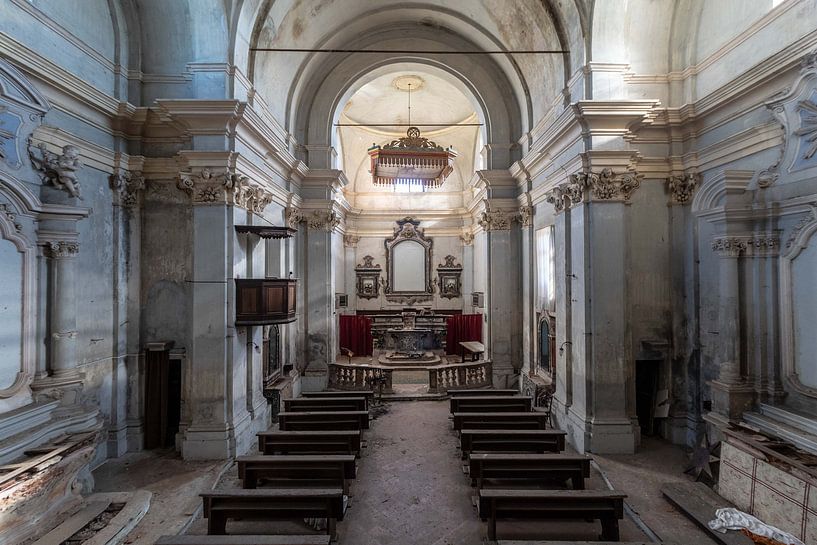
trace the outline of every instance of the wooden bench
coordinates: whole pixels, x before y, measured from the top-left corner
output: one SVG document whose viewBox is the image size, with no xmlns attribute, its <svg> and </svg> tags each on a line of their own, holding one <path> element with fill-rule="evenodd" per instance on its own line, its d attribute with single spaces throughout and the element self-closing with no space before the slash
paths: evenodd
<svg viewBox="0 0 817 545">
<path fill-rule="evenodd" d="M 482 388 L 478 389 L 448 390 L 448 394 L 452 397 L 477 396 L 514 396 L 520 394 L 519 390 L 513 389 L 503 389 Z"/>
<path fill-rule="evenodd" d="M 483 396 L 476 396 L 454 397 L 450 399 L 450 413 L 467 412 L 524 412 L 531 411 L 532 405 L 532 398 L 525 396 L 494 396 L 487 395 Z"/>
<path fill-rule="evenodd" d="M 308 398 L 284 399 L 284 410 L 290 412 L 304 411 L 319 412 L 348 411 L 367 411 L 368 404 L 365 397 L 331 397 L 329 398 Z"/>
<path fill-rule="evenodd" d="M 327 534 L 336 539 L 336 521 L 343 520 L 343 491 L 339 488 L 325 489 L 240 489 L 214 491 L 201 494 L 203 501 L 203 516 L 208 519 L 208 535 L 225 535 L 227 519 L 256 520 L 281 520 L 302 522 L 303 518 L 327 518 Z"/>
<path fill-rule="evenodd" d="M 566 433 L 561 430 L 484 430 L 463 429 L 460 433 L 460 443 L 463 460 L 477 452 L 532 453 L 558 453 L 564 450 Z"/>
<path fill-rule="evenodd" d="M 360 430 L 369 428 L 369 411 L 302 412 L 293 412 L 281 411 L 279 415 L 279 429 L 286 431 L 327 430 Z"/>
<path fill-rule="evenodd" d="M 220 536 L 212 535 L 179 535 L 175 536 L 161 536 L 154 545 L 329 545 L 331 540 L 330 536 L 324 535 L 224 535 Z"/>
<path fill-rule="evenodd" d="M 543 412 L 532 411 L 528 412 L 479 412 L 457 413 L 453 413 L 453 421 L 454 429 L 458 431 L 464 429 L 545 429 L 548 421 L 548 414 Z"/>
<path fill-rule="evenodd" d="M 324 488 L 342 488 L 344 493 L 348 495 L 348 481 L 356 477 L 355 455 L 258 455 L 256 456 L 241 456 L 236 459 L 239 478 L 243 480 L 243 489 L 253 489 L 257 487 L 259 479 L 265 479 L 264 484 L 279 488 L 296 488 L 301 487 Z"/>
<path fill-rule="evenodd" d="M 632 542 L 590 541 L 528 541 L 506 540 L 498 540 L 495 545 L 655 545 L 650 542 Z"/>
<path fill-rule="evenodd" d="M 319 431 L 271 431 L 261 432 L 257 434 L 259 441 L 259 451 L 265 455 L 282 454 L 348 454 L 359 456 L 361 445 L 361 430 L 335 430 Z"/>
<path fill-rule="evenodd" d="M 584 479 L 590 477 L 590 457 L 582 455 L 552 454 L 471 454 L 469 464 L 469 475 L 473 485 L 480 489 L 486 487 L 486 481 L 511 482 L 522 481 L 518 484 L 538 484 L 551 482 L 555 480 L 571 480 L 573 489 L 580 490 L 584 489 Z M 509 488 L 503 484 L 499 487 Z"/>
<path fill-rule="evenodd" d="M 300 397 L 307 398 L 323 399 L 337 397 L 364 397 L 369 405 L 372 403 L 374 396 L 374 392 L 370 390 L 353 390 L 348 391 L 332 391 L 310 392 L 302 392 Z"/>
<path fill-rule="evenodd" d="M 602 540 L 619 541 L 619 530 L 618 521 L 623 518 L 623 500 L 627 494 L 611 491 L 585 490 L 504 490 L 482 489 L 479 493 L 479 512 L 481 519 L 488 521 L 488 539 L 496 540 L 496 520 L 516 520 L 520 519 L 535 520 L 584 520 L 593 519 L 600 520 L 602 525 Z"/>
</svg>

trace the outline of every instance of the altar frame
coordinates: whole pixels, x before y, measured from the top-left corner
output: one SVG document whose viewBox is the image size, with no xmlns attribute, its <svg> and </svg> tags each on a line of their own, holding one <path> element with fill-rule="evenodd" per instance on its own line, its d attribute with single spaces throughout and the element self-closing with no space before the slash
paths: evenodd
<svg viewBox="0 0 817 545">
<path fill-rule="evenodd" d="M 387 238 L 384 242 L 386 253 L 386 263 L 387 271 L 384 292 L 388 300 L 406 303 L 411 303 L 431 299 L 434 292 L 432 274 L 433 240 L 425 237 L 423 229 L 419 227 L 420 221 L 406 216 L 404 219 L 396 221 L 397 225 L 391 238 Z M 400 291 L 394 290 L 395 261 L 393 255 L 395 247 L 404 242 L 417 243 L 423 247 L 425 260 L 423 268 L 425 291 Z"/>
</svg>

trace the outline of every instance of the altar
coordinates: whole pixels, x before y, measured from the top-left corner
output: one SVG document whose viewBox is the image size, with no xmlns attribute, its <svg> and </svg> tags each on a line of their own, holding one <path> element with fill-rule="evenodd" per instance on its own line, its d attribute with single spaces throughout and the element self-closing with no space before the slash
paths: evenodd
<svg viewBox="0 0 817 545">
<path fill-rule="evenodd" d="M 378 358 L 379 362 L 386 365 L 426 365 L 440 363 L 440 357 L 432 351 L 440 348 L 437 344 L 437 337 L 434 330 L 429 328 L 416 327 L 416 321 L 417 313 L 411 309 L 401 312 L 402 326 L 398 327 L 391 327 L 385 330 L 383 337 L 383 346 L 385 353 Z"/>
<path fill-rule="evenodd" d="M 432 329 L 397 329 L 391 328 L 386 330 L 384 337 L 384 348 L 388 350 L 411 353 L 417 353 L 434 349 L 434 337 Z"/>
</svg>

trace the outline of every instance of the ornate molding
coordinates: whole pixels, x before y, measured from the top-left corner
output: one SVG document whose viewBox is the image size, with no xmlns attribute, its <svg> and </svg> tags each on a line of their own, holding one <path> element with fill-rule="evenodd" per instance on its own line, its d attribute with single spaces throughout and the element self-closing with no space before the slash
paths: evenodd
<svg viewBox="0 0 817 545">
<path fill-rule="evenodd" d="M 316 210 L 307 218 L 308 228 L 314 230 L 321 230 L 331 232 L 335 230 L 341 223 L 341 216 L 332 210 Z"/>
<path fill-rule="evenodd" d="M 695 191 L 701 180 L 701 175 L 697 173 L 689 173 L 687 174 L 671 176 L 667 178 L 667 186 L 670 193 L 670 202 L 674 204 L 686 204 L 690 202 Z"/>
<path fill-rule="evenodd" d="M 464 231 L 466 232 L 461 233 L 460 237 L 459 237 L 464 246 L 469 246 L 473 244 L 474 239 L 474 235 L 473 233 L 469 231 Z"/>
<path fill-rule="evenodd" d="M 787 240 L 786 245 L 787 248 L 791 248 L 793 244 L 794 244 L 800 233 L 806 226 L 814 222 L 817 222 L 817 210 L 812 209 L 796 224 Z M 814 56 L 817 56 L 816 52 Z"/>
<path fill-rule="evenodd" d="M 566 184 L 564 184 L 553 187 L 550 191 L 546 193 L 546 201 L 554 206 L 555 213 L 560 213 L 567 207 L 569 207 L 569 200 L 565 192 L 565 188 Z"/>
<path fill-rule="evenodd" d="M 22 225 L 16 221 L 16 214 L 12 211 L 10 209 L 8 205 L 4 203 L 0 203 L 0 214 L 3 214 L 12 225 L 13 225 L 16 232 L 21 233 L 22 231 Z"/>
<path fill-rule="evenodd" d="M 145 189 L 145 179 L 141 171 L 121 171 L 110 176 L 110 187 L 114 192 L 115 198 L 114 202 L 126 207 L 133 207 L 138 205 L 141 191 Z"/>
<path fill-rule="evenodd" d="M 52 241 L 47 243 L 45 247 L 50 258 L 66 258 L 75 257 L 79 252 L 79 243 L 75 241 Z"/>
<path fill-rule="evenodd" d="M 216 172 L 206 168 L 197 173 L 183 172 L 179 174 L 178 188 L 187 192 L 192 196 L 193 202 L 198 204 L 221 203 L 237 206 L 252 212 L 259 214 L 273 201 L 273 194 L 265 189 L 260 185 L 252 182 L 248 177 L 231 173 L 227 170 Z"/>
<path fill-rule="evenodd" d="M 238 176 L 235 180 L 235 187 L 233 191 L 233 204 L 240 207 L 260 215 L 268 205 L 272 202 L 274 198 L 273 194 L 257 184 L 251 183 L 249 178 L 245 176 Z"/>
<path fill-rule="evenodd" d="M 360 236 L 352 235 L 344 235 L 343 239 L 345 247 L 353 248 L 357 246 L 361 238 Z"/>
<path fill-rule="evenodd" d="M 29 145 L 29 155 L 34 168 L 38 171 L 43 182 L 61 190 L 65 190 L 73 197 L 81 200 L 80 191 L 80 185 L 77 179 L 77 172 L 83 167 L 79 157 L 79 151 L 75 146 L 67 145 L 62 148 L 62 154 L 58 155 L 47 150 L 45 143 L 41 143 L 35 148 Z"/>
<path fill-rule="evenodd" d="M 780 248 L 780 240 L 776 233 L 762 233 L 761 234 L 715 237 L 712 242 L 712 249 L 722 257 L 727 257 L 734 258 L 742 256 L 749 257 L 766 257 L 778 255 Z"/>
</svg>

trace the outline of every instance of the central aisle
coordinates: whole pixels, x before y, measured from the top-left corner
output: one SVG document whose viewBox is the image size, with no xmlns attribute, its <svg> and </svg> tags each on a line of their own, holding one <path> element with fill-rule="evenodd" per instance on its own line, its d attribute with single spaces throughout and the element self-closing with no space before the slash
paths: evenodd
<svg viewBox="0 0 817 545">
<path fill-rule="evenodd" d="M 353 503 L 339 527 L 339 545 L 412 545 L 477 544 L 482 542 L 483 527 L 470 502 L 472 491 L 462 471 L 456 447 L 458 441 L 451 430 L 447 401 L 423 401 L 419 402 L 393 402 L 385 405 L 387 412 L 376 419 L 366 434 L 368 448 L 363 450 L 357 478 L 353 485 Z"/>
</svg>

